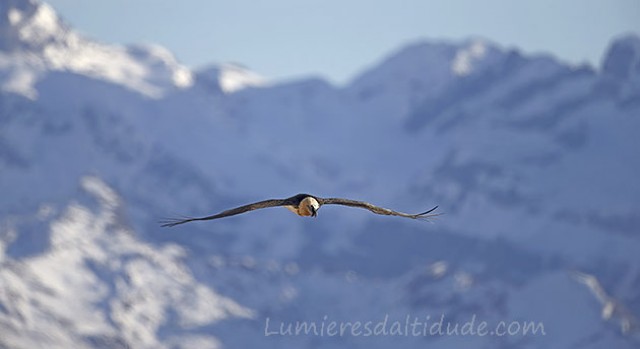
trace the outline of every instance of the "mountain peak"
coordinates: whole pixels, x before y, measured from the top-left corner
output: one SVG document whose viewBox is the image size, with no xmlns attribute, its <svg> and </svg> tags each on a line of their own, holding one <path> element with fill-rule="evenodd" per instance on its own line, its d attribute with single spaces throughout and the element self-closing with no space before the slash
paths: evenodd
<svg viewBox="0 0 640 349">
<path fill-rule="evenodd" d="M 605 56 L 602 67 L 602 71 L 604 75 L 619 80 L 625 81 L 632 80 L 636 78 L 640 78 L 640 37 L 636 34 L 628 34 L 617 39 L 611 44 Z"/>
<path fill-rule="evenodd" d="M 487 40 L 477 38 L 466 41 L 459 46 L 456 52 L 456 54 L 451 64 L 451 69 L 456 76 L 464 76 L 472 74 L 475 71 L 481 70 L 485 66 L 494 62 L 494 58 L 500 56 L 501 50 L 494 44 Z"/>
<path fill-rule="evenodd" d="M 459 42 L 437 41 L 422 41 L 406 46 L 389 56 L 360 75 L 347 87 L 351 95 L 365 103 L 370 104 L 370 109 L 366 111 L 372 115 L 383 114 L 390 112 L 383 107 L 393 105 L 394 111 L 401 110 L 400 115 L 405 115 L 413 106 L 429 97 L 438 95 L 455 81 L 481 72 L 497 62 L 504 56 L 504 52 L 501 48 L 490 41 L 479 38 L 473 38 Z"/>
<path fill-rule="evenodd" d="M 0 5 L 0 59 L 0 70 L 5 70 L 9 73 L 0 76 L 0 90 L 21 94 L 30 98 L 36 98 L 38 94 L 36 84 L 51 72 L 60 71 L 82 75 L 119 84 L 153 98 L 160 97 L 171 90 L 191 87 L 193 78 L 191 71 L 179 63 L 167 49 L 154 45 L 141 45 L 126 47 L 104 44 L 86 39 L 65 23 L 51 6 L 38 0 L 1 0 Z"/>
<path fill-rule="evenodd" d="M 70 30 L 66 24 L 60 19 L 54 10 L 47 4 L 42 3 L 36 0 L 5 0 L 0 5 L 0 50 L 7 52 L 24 49 L 29 50 L 40 50 L 49 44 L 55 42 L 64 42 Z"/>
<path fill-rule="evenodd" d="M 199 83 L 210 89 L 219 90 L 225 93 L 232 93 L 250 87 L 262 86 L 267 84 L 267 80 L 254 72 L 241 65 L 228 63 L 226 64 L 209 66 L 204 68 L 197 72 L 197 79 Z"/>
</svg>

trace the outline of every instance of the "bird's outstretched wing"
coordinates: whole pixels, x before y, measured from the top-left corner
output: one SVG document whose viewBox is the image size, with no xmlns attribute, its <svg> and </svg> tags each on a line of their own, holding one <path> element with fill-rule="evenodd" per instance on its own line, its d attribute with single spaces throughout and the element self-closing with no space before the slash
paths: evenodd
<svg viewBox="0 0 640 349">
<path fill-rule="evenodd" d="M 404 217 L 414 219 L 426 219 L 434 217 L 440 215 L 431 213 L 439 207 L 436 206 L 429 210 L 421 213 L 415 214 L 410 214 L 399 212 L 385 208 L 374 205 L 366 202 L 347 199 L 339 198 L 321 198 L 318 202 L 322 205 L 327 205 L 331 204 L 348 206 L 353 207 L 357 207 L 366 209 L 374 213 L 382 215 L 388 215 Z"/>
<path fill-rule="evenodd" d="M 173 219 L 167 219 L 160 222 L 162 227 L 171 227 L 188 222 L 210 220 L 231 216 L 241 214 L 249 211 L 266 208 L 289 205 L 293 204 L 291 197 L 286 199 L 274 199 L 266 200 L 249 204 L 224 211 L 214 215 L 203 217 L 189 217 Z"/>
</svg>

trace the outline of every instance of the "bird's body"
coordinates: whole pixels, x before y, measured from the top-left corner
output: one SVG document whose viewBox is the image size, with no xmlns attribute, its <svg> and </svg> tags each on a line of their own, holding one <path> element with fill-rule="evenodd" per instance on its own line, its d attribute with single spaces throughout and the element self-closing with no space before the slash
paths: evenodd
<svg viewBox="0 0 640 349">
<path fill-rule="evenodd" d="M 300 216 L 309 216 L 316 217 L 317 211 L 321 205 L 315 197 L 305 194 L 298 194 L 306 196 L 295 206 L 291 205 L 284 206 L 288 209 L 294 213 L 298 214 Z"/>
<path fill-rule="evenodd" d="M 169 227 L 193 221 L 212 220 L 235 215 L 258 209 L 272 207 L 283 206 L 299 216 L 308 217 L 317 217 L 317 212 L 321 206 L 331 204 L 363 208 L 380 215 L 390 215 L 416 219 L 426 219 L 439 215 L 437 214 L 431 214 L 438 206 L 420 214 L 409 214 L 395 211 L 381 207 L 376 206 L 366 202 L 339 198 L 321 198 L 308 194 L 298 194 L 285 199 L 273 199 L 261 201 L 231 209 L 211 216 L 196 218 L 173 219 L 162 222 L 162 226 Z"/>
</svg>

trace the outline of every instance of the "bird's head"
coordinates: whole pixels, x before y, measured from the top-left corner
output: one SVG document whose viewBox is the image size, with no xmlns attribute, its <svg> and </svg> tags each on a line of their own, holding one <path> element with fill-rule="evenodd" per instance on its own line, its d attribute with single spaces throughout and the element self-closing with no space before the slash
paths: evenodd
<svg viewBox="0 0 640 349">
<path fill-rule="evenodd" d="M 317 217 L 317 211 L 319 210 L 320 206 L 319 202 L 314 198 L 312 197 L 307 197 L 300 203 L 304 206 L 311 217 Z"/>
</svg>

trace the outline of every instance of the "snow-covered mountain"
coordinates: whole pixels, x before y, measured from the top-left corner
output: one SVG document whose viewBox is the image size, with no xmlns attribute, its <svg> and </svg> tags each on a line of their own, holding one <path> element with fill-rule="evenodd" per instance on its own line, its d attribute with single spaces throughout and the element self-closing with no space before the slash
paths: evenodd
<svg viewBox="0 0 640 349">
<path fill-rule="evenodd" d="M 0 348 L 89 348 L 386 347 L 399 344 L 405 347 L 634 348 L 640 344 L 640 234 L 640 140 L 640 37 L 632 34 L 614 40 L 600 67 L 574 66 L 547 56 L 527 56 L 479 38 L 459 43 L 423 42 L 410 45 L 368 68 L 346 86 L 336 87 L 319 78 L 282 82 L 267 81 L 239 65 L 223 64 L 191 72 L 158 46 L 121 47 L 92 41 L 67 26 L 48 5 L 32 0 L 6 0 L 0 4 Z M 406 316 L 436 319 L 442 315 L 461 324 L 474 316 L 491 324 L 531 321 L 543 323 L 546 335 L 426 336 L 329 336 L 264 334 L 294 321 L 405 321 Z M 406 211 L 419 211 L 437 204 L 445 214 L 433 224 L 377 216 L 355 209 L 323 207 L 317 219 L 302 219 L 275 208 L 214 222 L 161 229 L 156 220 L 176 214 L 203 215 L 255 200 L 299 193 L 357 198 Z"/>
</svg>

